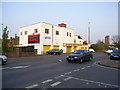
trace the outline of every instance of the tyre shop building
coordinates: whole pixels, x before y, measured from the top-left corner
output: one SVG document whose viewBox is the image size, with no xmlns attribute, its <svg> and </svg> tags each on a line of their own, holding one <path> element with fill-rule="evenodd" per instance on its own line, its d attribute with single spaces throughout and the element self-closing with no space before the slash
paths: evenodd
<svg viewBox="0 0 120 90">
<path fill-rule="evenodd" d="M 83 40 L 78 37 L 80 36 L 75 36 L 74 34 L 74 30 L 69 28 L 66 28 L 66 24 L 62 23 L 63 24 L 58 24 L 58 26 L 49 24 L 47 23 L 41 22 L 39 23 L 38 23 L 30 25 L 23 27 L 22 26 L 19 30 L 20 41 L 19 39 L 19 47 L 23 48 L 23 49 L 27 47 L 30 48 L 36 49 L 37 50 L 37 54 L 44 54 L 51 49 L 62 49 L 63 51 L 63 53 L 70 53 L 76 50 L 83 49 L 87 49 L 89 48 L 88 45 L 83 45 Z"/>
</svg>

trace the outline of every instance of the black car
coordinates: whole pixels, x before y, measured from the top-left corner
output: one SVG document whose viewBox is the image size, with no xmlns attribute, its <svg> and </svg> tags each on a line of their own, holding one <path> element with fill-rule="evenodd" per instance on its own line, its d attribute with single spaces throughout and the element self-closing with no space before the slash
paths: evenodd
<svg viewBox="0 0 120 90">
<path fill-rule="evenodd" d="M 87 50 L 77 50 L 71 54 L 66 57 L 68 58 L 66 58 L 68 62 L 81 62 L 89 60 L 90 62 L 93 57 L 92 53 L 91 53 Z"/>
<path fill-rule="evenodd" d="M 51 50 L 46 52 L 46 54 L 56 55 L 60 55 L 63 51 L 62 49 L 53 49 Z"/>
<path fill-rule="evenodd" d="M 110 59 L 116 59 L 120 60 L 120 49 L 114 49 L 112 53 L 111 54 Z"/>
</svg>

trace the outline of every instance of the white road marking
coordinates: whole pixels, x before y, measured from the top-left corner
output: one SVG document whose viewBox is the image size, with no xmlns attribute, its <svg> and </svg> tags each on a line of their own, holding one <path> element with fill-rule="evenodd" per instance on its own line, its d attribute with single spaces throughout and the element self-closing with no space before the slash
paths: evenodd
<svg viewBox="0 0 120 90">
<path fill-rule="evenodd" d="M 1 69 L 8 69 L 10 67 L 6 67 L 4 68 L 0 68 Z"/>
<path fill-rule="evenodd" d="M 62 62 L 62 60 L 58 60 L 61 62 Z"/>
<path fill-rule="evenodd" d="M 60 84 L 62 82 L 57 81 L 59 82 L 56 82 L 50 85 L 52 87 L 54 87 Z"/>
<path fill-rule="evenodd" d="M 43 84 L 53 81 L 52 79 L 48 79 L 48 80 L 42 82 Z"/>
<path fill-rule="evenodd" d="M 63 77 L 65 75 L 59 75 L 61 76 L 53 77 L 57 79 Z"/>
<path fill-rule="evenodd" d="M 68 77 L 68 78 L 63 79 L 66 81 L 72 79 L 72 77 Z"/>
<path fill-rule="evenodd" d="M 73 70 L 75 72 L 78 70 Z"/>
<path fill-rule="evenodd" d="M 86 84 L 88 85 L 90 83 L 87 82 Z"/>
<path fill-rule="evenodd" d="M 67 74 L 71 74 L 71 72 L 67 72 L 69 73 L 64 73 Z"/>
<path fill-rule="evenodd" d="M 38 84 L 36 84 L 26 87 L 27 89 L 34 88 L 38 86 Z"/>
<path fill-rule="evenodd" d="M 108 86 L 103 86 L 106 87 Z"/>
<path fill-rule="evenodd" d="M 77 71 L 81 70 L 79 69 L 75 70 Z"/>
<path fill-rule="evenodd" d="M 85 67 L 84 67 L 80 69 L 85 69 Z"/>
<path fill-rule="evenodd" d="M 31 66 L 32 65 L 28 65 L 26 66 L 20 66 L 10 67 L 0 68 L 1 69 L 18 69 L 27 68 Z"/>
<path fill-rule="evenodd" d="M 76 72 L 76 68 L 75 70 L 72 71 Z"/>
<path fill-rule="evenodd" d="M 92 66 L 88 66 L 86 67 L 90 67 Z"/>
<path fill-rule="evenodd" d="M 119 87 L 120 89 L 120 86 L 111 84 L 109 84 L 101 82 L 89 80 L 81 79 L 73 77 L 70 78 L 83 81 L 90 83 L 88 82 L 95 83 L 96 83 L 100 85 L 101 84 L 106 85 L 104 86 L 108 86 Z M 71 76 L 67 76 L 65 77 L 69 77 Z"/>
<path fill-rule="evenodd" d="M 27 68 L 31 66 L 29 65 L 25 66 L 21 66 L 11 67 L 8 69 L 18 69 Z"/>
</svg>

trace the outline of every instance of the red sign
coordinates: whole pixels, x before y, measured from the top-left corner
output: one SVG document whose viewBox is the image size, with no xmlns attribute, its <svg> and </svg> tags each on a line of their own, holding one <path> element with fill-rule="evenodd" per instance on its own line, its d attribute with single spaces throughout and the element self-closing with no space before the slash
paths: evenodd
<svg viewBox="0 0 120 90">
<path fill-rule="evenodd" d="M 28 35 L 28 44 L 33 43 L 39 43 L 40 41 L 40 34 L 34 34 L 32 35 Z"/>
</svg>

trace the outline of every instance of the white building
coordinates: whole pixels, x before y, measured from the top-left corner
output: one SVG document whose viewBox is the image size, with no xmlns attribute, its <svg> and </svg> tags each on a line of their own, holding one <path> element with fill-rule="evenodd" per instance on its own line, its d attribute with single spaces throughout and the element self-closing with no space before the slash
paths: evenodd
<svg viewBox="0 0 120 90">
<path fill-rule="evenodd" d="M 81 49 L 88 49 L 88 46 L 87 45 L 83 45 L 83 40 L 78 37 L 80 36 L 75 36 L 74 34 L 74 30 L 72 29 L 66 28 L 66 24 L 58 24 L 58 26 L 53 25 L 41 22 L 39 23 L 33 24 L 28 26 L 22 27 L 19 29 L 19 34 L 20 38 L 19 43 L 19 47 L 27 47 L 31 46 L 35 49 L 37 49 L 37 53 L 40 54 L 44 54 L 51 49 L 62 49 L 64 53 L 70 53 L 76 50 Z"/>
</svg>

